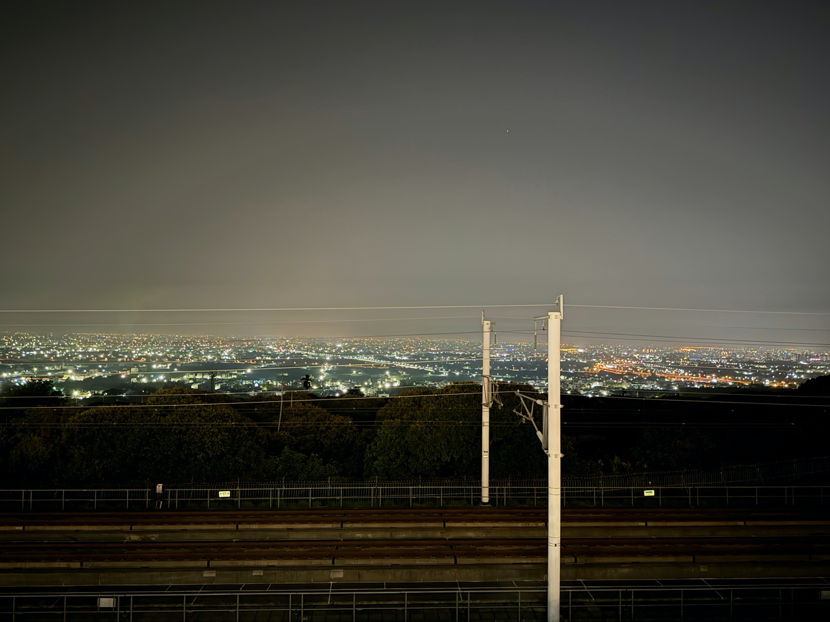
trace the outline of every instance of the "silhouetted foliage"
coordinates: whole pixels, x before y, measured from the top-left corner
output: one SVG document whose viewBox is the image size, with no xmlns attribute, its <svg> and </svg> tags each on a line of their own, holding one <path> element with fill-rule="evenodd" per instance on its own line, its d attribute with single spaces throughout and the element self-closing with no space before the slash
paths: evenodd
<svg viewBox="0 0 830 622">
<path fill-rule="evenodd" d="M 830 375 L 826 375 L 810 379 L 801 384 L 796 390 L 798 394 L 809 396 L 826 396 L 830 397 Z"/>
<path fill-rule="evenodd" d="M 45 380 L 6 387 L 1 397 L 5 406 L 0 434 L 0 486 L 117 486 L 157 481 L 163 482 L 380 477 L 387 478 L 449 477 L 479 478 L 481 459 L 481 385 L 461 382 L 438 389 L 408 389 L 395 398 L 362 397 L 354 392 L 339 398 L 320 398 L 303 391 L 288 392 L 278 400 L 272 396 L 243 399 L 181 387 L 165 387 L 138 404 L 79 409 Z M 807 381 L 796 391 L 770 391 L 762 395 L 723 392 L 713 397 L 652 399 L 563 396 L 562 470 L 565 475 L 693 468 L 715 468 L 723 464 L 747 463 L 826 453 L 824 435 L 818 433 L 826 418 L 826 397 L 830 376 Z M 501 384 L 499 398 L 490 408 L 490 472 L 492 478 L 545 476 L 547 459 L 532 427 L 514 413 L 520 408 L 516 390 L 535 399 L 542 398 L 528 385 Z M 536 424 L 542 428 L 541 407 L 535 413 Z"/>
<path fill-rule="evenodd" d="M 390 478 L 474 476 L 480 475 L 481 453 L 481 386 L 475 383 L 456 383 L 441 389 L 411 389 L 403 392 L 379 411 L 376 437 L 366 452 L 366 475 Z M 518 399 L 513 392 L 501 393 L 502 405 L 495 401 L 490 409 L 490 471 L 492 477 L 540 475 L 545 472 L 545 456 L 531 424 L 524 424 L 513 412 L 518 406 Z M 511 385 L 527 394 L 537 396 L 531 387 L 524 385 Z M 541 413 L 537 424 L 541 427 Z"/>
</svg>

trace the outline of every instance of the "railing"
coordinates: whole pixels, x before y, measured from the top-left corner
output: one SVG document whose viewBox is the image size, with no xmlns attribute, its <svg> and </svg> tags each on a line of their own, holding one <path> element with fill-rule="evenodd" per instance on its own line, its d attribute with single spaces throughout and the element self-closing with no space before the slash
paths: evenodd
<svg viewBox="0 0 830 622">
<path fill-rule="evenodd" d="M 219 483 L 165 486 L 162 498 L 157 497 L 154 486 L 130 488 L 0 489 L 0 510 L 133 509 L 163 507 L 201 509 L 240 507 L 276 508 L 291 507 L 370 507 L 432 505 L 475 505 L 481 497 L 480 483 L 474 480 L 346 481 L 327 480 L 310 482 Z M 683 471 L 566 477 L 562 481 L 562 502 L 564 507 L 660 507 L 738 505 L 824 505 L 830 486 L 789 484 L 830 470 L 830 456 L 824 456 L 752 465 L 735 465 L 712 471 Z M 546 505 L 548 492 L 546 480 L 490 479 L 490 504 L 538 506 Z M 644 490 L 654 490 L 654 497 L 644 497 Z"/>
<path fill-rule="evenodd" d="M 126 592 L 112 591 L 89 591 L 82 593 L 28 590 L 19 594 L 0 594 L 0 620 L 80 619 L 153 620 L 157 619 L 240 620 L 320 620 L 334 621 L 434 619 L 464 621 L 483 619 L 528 621 L 545 619 L 545 588 L 540 586 L 471 588 L 383 589 L 340 589 L 334 585 L 320 590 L 291 591 L 265 590 L 216 591 L 136 590 Z M 759 585 L 739 585 L 715 581 L 687 582 L 683 585 L 658 584 L 611 586 L 562 585 L 560 614 L 567 620 L 589 619 L 622 620 L 742 619 L 765 620 L 825 619 L 830 610 L 827 587 L 806 581 L 783 580 Z"/>
<path fill-rule="evenodd" d="M 0 489 L 0 511 L 114 510 L 171 509 L 207 510 L 214 509 L 350 508 L 363 507 L 449 507 L 477 505 L 480 501 L 481 485 L 471 482 L 460 484 L 377 482 L 354 483 L 316 482 L 288 482 L 281 484 L 165 488 L 161 499 L 149 488 L 113 489 Z M 625 507 L 640 508 L 669 507 L 742 507 L 823 506 L 830 503 L 830 489 L 830 485 L 727 486 L 575 487 L 563 487 L 561 493 L 562 507 Z M 497 507 L 542 507 L 547 505 L 548 486 L 510 483 L 490 484 L 490 504 Z"/>
<path fill-rule="evenodd" d="M 830 472 L 830 456 L 822 456 L 745 465 L 732 465 L 710 470 L 684 470 L 618 474 L 610 475 L 598 474 L 582 476 L 563 476 L 563 484 L 572 487 L 633 487 L 664 486 L 683 486 L 687 485 L 712 486 L 737 484 L 754 485 L 764 485 L 787 479 L 797 479 Z"/>
</svg>

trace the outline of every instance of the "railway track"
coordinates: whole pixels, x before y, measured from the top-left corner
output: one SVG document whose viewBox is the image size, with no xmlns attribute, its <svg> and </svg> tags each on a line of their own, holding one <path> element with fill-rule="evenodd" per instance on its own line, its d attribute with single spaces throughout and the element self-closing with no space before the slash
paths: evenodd
<svg viewBox="0 0 830 622">
<path fill-rule="evenodd" d="M 327 510 L 228 511 L 218 512 L 160 511 L 128 512 L 98 512 L 84 513 L 72 512 L 38 513 L 17 512 L 0 514 L 0 531 L 120 530 L 137 531 L 150 529 L 167 530 L 203 529 L 208 530 L 234 530 L 280 528 L 332 529 L 386 527 L 400 528 L 413 527 L 432 527 L 445 528 L 475 526 L 545 527 L 547 518 L 546 509 L 478 509 Z M 643 510 L 637 509 L 563 509 L 562 514 L 562 527 L 619 526 L 658 526 L 801 525 L 830 525 L 830 510 L 734 509 Z"/>
<path fill-rule="evenodd" d="M 196 584 L 205 582 L 278 583 L 349 581 L 358 583 L 377 581 L 541 580 L 545 573 L 547 553 L 545 509 L 480 509 L 303 510 L 212 512 L 156 511 L 113 513 L 9 513 L 0 515 L 0 585 L 123 584 Z M 562 515 L 562 578 L 596 580 L 620 575 L 632 579 L 723 577 L 830 577 L 830 512 L 773 509 L 595 510 L 566 509 Z"/>
<path fill-rule="evenodd" d="M 0 568 L 94 568 L 128 566 L 133 567 L 222 567 L 244 565 L 268 566 L 430 564 L 544 563 L 547 555 L 547 541 L 540 539 L 513 539 L 421 540 L 348 541 L 346 542 L 295 541 L 289 542 L 161 542 L 99 543 L 91 546 L 87 543 L 3 543 L 0 547 Z M 830 534 L 822 537 L 664 538 L 625 538 L 572 538 L 563 540 L 562 563 L 646 563 L 650 562 L 695 563 L 735 560 L 748 561 L 830 561 Z"/>
</svg>

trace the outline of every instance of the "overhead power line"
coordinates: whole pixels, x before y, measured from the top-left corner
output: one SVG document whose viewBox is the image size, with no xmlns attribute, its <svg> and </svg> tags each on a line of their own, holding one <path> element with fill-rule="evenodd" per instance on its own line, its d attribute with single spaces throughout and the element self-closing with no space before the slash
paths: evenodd
<svg viewBox="0 0 830 622">
<path fill-rule="evenodd" d="M 138 313 L 175 313 L 186 312 L 191 313 L 214 312 L 303 312 L 338 311 L 439 309 L 525 308 L 555 306 L 555 302 L 533 304 L 494 304 L 460 305 L 355 306 L 331 307 L 273 307 L 229 308 L 159 308 L 143 309 L 139 308 L 101 309 L 0 309 L 0 313 L 10 314 L 17 313 L 119 313 L 123 312 Z M 786 315 L 830 316 L 830 312 L 792 311 L 757 309 L 721 309 L 654 306 L 603 305 L 593 304 L 568 304 L 568 308 L 584 308 L 607 309 L 694 312 Z"/>
<path fill-rule="evenodd" d="M 587 337 L 596 336 L 626 338 L 639 341 L 646 339 L 659 340 L 680 343 L 689 342 L 716 343 L 720 345 L 734 344 L 755 345 L 813 346 L 824 347 L 830 347 L 830 343 L 800 342 L 771 341 L 753 340 L 737 338 L 733 339 L 725 338 L 695 337 L 645 334 L 568 330 L 562 333 L 572 337 Z"/>
<path fill-rule="evenodd" d="M 725 347 L 731 344 L 743 346 L 755 345 L 760 346 L 803 347 L 830 347 L 830 343 L 751 340 L 736 338 L 694 337 L 608 332 L 569 330 L 563 330 L 561 335 L 576 338 L 585 338 L 600 337 L 604 338 L 613 337 L 624 340 L 651 343 L 672 343 L 694 345 L 698 347 L 705 347 L 709 344 Z M 499 330 L 499 334 L 533 335 L 533 330 Z"/>
<path fill-rule="evenodd" d="M 304 312 L 337 311 L 389 310 L 447 309 L 520 308 L 552 306 L 556 303 L 540 303 L 538 304 L 496 304 L 474 305 L 423 305 L 401 306 L 364 306 L 342 307 L 292 307 L 250 308 L 167 308 L 145 309 L 29 309 L 0 309 L 0 313 L 119 313 L 123 312 L 140 313 L 171 313 L 188 312 L 192 313 L 211 312 Z"/>
<path fill-rule="evenodd" d="M 124 322 L 110 323 L 74 323 L 60 324 L 50 323 L 46 324 L 18 323 L 8 323 L 0 324 L 0 328 L 7 327 L 81 327 L 126 326 L 132 327 L 141 326 L 222 326 L 245 325 L 284 325 L 307 324 L 347 323 L 360 322 L 407 321 L 442 320 L 470 319 L 480 317 L 476 315 L 456 315 L 450 316 L 395 317 L 377 318 L 340 318 L 321 320 L 248 321 L 242 322 L 209 322 L 149 323 Z"/>
<path fill-rule="evenodd" d="M 830 312 L 783 311 L 769 310 L 723 309 L 698 308 L 659 307 L 641 306 L 605 305 L 574 304 L 569 303 L 567 307 L 628 310 L 676 311 L 687 312 L 739 313 L 746 314 L 796 315 L 821 316 L 830 316 Z"/>
</svg>

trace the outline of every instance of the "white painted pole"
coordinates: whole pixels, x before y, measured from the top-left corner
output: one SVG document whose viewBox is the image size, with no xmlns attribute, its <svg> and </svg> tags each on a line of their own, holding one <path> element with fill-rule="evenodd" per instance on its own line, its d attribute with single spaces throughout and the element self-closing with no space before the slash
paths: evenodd
<svg viewBox="0 0 830 622">
<path fill-rule="evenodd" d="M 482 310 L 483 344 L 482 369 L 482 447 L 481 470 L 481 501 L 483 505 L 489 504 L 489 459 L 490 429 L 489 411 L 490 363 L 490 349 L 491 331 L 493 323 L 484 319 L 484 313 Z"/>
<path fill-rule="evenodd" d="M 548 579 L 547 622 L 559 622 L 560 618 L 561 543 L 561 413 L 560 358 L 561 322 L 563 315 L 563 298 L 560 294 L 558 298 L 559 312 L 548 312 L 548 452 Z"/>
</svg>

